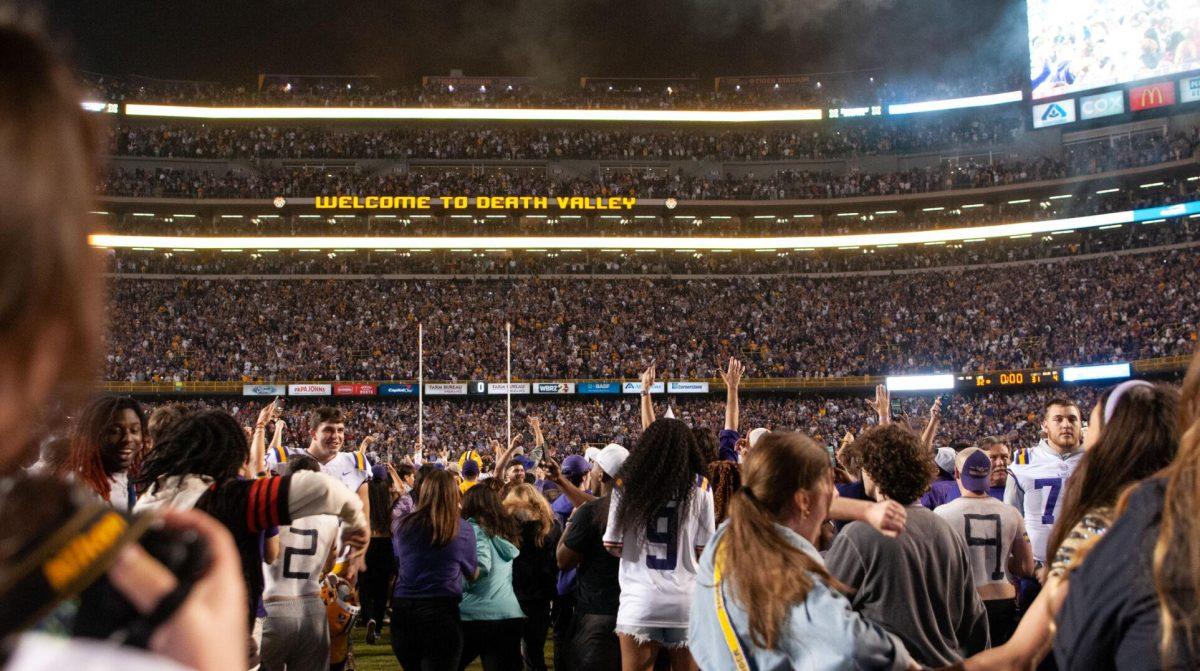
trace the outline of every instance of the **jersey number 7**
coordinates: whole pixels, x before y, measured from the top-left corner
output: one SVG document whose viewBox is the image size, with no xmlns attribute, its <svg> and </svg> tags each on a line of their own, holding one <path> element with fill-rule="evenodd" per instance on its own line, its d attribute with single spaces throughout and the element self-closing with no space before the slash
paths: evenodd
<svg viewBox="0 0 1200 671">
<path fill-rule="evenodd" d="M 1055 520 L 1054 511 L 1062 486 L 1063 482 L 1062 478 L 1046 478 L 1042 479 L 1035 479 L 1034 484 L 1034 489 L 1050 488 L 1046 496 L 1042 519 L 1042 524 L 1053 524 Z"/>
</svg>

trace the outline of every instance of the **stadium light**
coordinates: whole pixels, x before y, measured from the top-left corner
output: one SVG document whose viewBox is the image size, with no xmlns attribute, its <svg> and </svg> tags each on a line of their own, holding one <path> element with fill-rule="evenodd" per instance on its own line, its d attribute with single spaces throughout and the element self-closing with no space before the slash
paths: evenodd
<svg viewBox="0 0 1200 671">
<path fill-rule="evenodd" d="M 349 237 L 345 236 L 207 237 L 92 234 L 88 240 L 93 246 L 111 248 L 149 247 L 163 249 L 180 246 L 207 249 L 271 247 L 285 249 L 317 248 L 321 249 L 344 248 L 371 249 L 383 247 L 444 249 L 467 248 L 478 249 L 577 248 L 581 249 L 630 248 L 668 250 L 679 248 L 716 249 L 834 248 L 844 246 L 878 246 L 888 244 L 921 244 L 931 242 L 957 242 L 972 238 L 979 239 L 1025 237 L 1075 229 L 1086 229 L 1166 218 L 1180 217 L 1200 213 L 1200 200 L 1182 204 L 1085 216 L 1006 224 L 886 233 L 839 235 L 770 237 L 581 237 L 577 236 L 501 237 Z"/>
<path fill-rule="evenodd" d="M 888 115 L 899 115 L 979 107 L 1019 102 L 1024 98 L 1021 90 L 985 95 L 957 98 L 887 105 L 887 111 Z"/>
<path fill-rule="evenodd" d="M 955 379 L 953 374 L 933 374 L 931 375 L 887 376 L 884 381 L 887 388 L 890 392 L 900 391 L 923 391 L 952 390 L 955 385 Z"/>
<path fill-rule="evenodd" d="M 549 121 L 749 123 L 775 122 L 818 121 L 823 117 L 821 109 L 785 109 L 741 111 L 587 109 L 499 108 L 293 107 L 217 107 L 141 104 L 126 104 L 126 116 L 174 118 L 211 119 L 304 120 L 465 120 L 488 121 Z"/>
<path fill-rule="evenodd" d="M 1064 381 L 1069 382 L 1125 378 L 1131 377 L 1131 367 L 1129 363 L 1108 364 L 1088 366 L 1064 367 L 1062 374 Z"/>
</svg>

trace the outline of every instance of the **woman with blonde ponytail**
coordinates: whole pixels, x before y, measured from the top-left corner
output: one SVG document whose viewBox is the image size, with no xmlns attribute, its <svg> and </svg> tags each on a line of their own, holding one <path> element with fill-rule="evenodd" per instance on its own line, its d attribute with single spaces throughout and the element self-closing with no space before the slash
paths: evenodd
<svg viewBox="0 0 1200 671">
<path fill-rule="evenodd" d="M 1200 463 L 1200 350 L 1196 351 L 1185 377 L 1179 401 L 1179 449 L 1170 465 L 1138 486 L 1118 506 L 1119 518 L 1072 576 L 1071 586 L 1058 617 L 1054 650 L 1059 669 L 1200 669 Z"/>
<path fill-rule="evenodd" d="M 853 611 L 841 591 L 842 585 L 830 575 L 814 545 L 835 494 L 830 463 L 826 453 L 803 434 L 774 432 L 763 437 L 742 466 L 742 485 L 728 502 L 728 518 L 702 556 L 690 617 L 688 644 L 700 668 L 764 671 L 799 668 L 918 669 L 899 639 Z"/>
</svg>

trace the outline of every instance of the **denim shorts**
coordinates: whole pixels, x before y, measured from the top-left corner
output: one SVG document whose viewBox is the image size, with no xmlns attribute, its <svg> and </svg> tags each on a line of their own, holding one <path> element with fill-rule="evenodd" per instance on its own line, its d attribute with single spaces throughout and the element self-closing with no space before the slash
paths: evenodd
<svg viewBox="0 0 1200 671">
<path fill-rule="evenodd" d="M 683 648 L 687 647 L 688 628 L 660 627 L 648 627 L 618 624 L 615 630 L 617 634 L 628 636 L 640 644 L 654 642 L 669 648 Z"/>
</svg>

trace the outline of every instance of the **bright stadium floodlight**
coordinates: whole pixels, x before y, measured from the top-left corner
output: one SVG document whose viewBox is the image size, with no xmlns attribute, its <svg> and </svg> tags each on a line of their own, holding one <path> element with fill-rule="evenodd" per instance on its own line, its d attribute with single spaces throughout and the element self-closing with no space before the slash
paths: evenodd
<svg viewBox="0 0 1200 671">
<path fill-rule="evenodd" d="M 1024 98 L 1021 90 L 1000 93 L 968 97 L 887 105 L 887 115 L 899 115 L 988 106 L 1018 102 Z"/>
<path fill-rule="evenodd" d="M 1062 374 L 1064 382 L 1072 382 L 1126 378 L 1131 377 L 1131 365 L 1127 363 L 1116 363 L 1088 366 L 1064 367 Z"/>
<path fill-rule="evenodd" d="M 955 383 L 954 374 L 932 374 L 928 375 L 889 376 L 885 377 L 885 385 L 890 392 L 905 391 L 924 391 L 953 390 Z"/>
<path fill-rule="evenodd" d="M 612 109 L 414 108 L 372 107 L 218 107 L 136 104 L 126 104 L 126 116 L 207 119 L 305 120 L 465 120 L 488 121 L 559 121 L 741 123 L 819 121 L 823 117 L 821 109 L 786 109 L 743 111 L 638 110 Z"/>
</svg>

